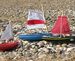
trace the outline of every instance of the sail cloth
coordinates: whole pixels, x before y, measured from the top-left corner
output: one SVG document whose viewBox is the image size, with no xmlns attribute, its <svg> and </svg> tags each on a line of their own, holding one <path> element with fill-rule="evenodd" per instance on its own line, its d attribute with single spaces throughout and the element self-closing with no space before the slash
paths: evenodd
<svg viewBox="0 0 75 61">
<path fill-rule="evenodd" d="M 29 10 L 28 14 L 27 25 L 27 29 L 31 29 L 42 28 L 46 28 L 45 21 L 46 23 L 43 12 L 36 10 Z"/>
<path fill-rule="evenodd" d="M 58 16 L 58 19 L 57 19 L 55 24 L 51 31 L 52 33 L 57 34 L 70 34 L 70 26 L 69 25 L 67 16 Z"/>
<path fill-rule="evenodd" d="M 12 38 L 13 38 L 13 33 L 11 24 L 9 23 L 6 28 L 4 32 L 1 37 L 1 40 L 8 40 Z"/>
</svg>

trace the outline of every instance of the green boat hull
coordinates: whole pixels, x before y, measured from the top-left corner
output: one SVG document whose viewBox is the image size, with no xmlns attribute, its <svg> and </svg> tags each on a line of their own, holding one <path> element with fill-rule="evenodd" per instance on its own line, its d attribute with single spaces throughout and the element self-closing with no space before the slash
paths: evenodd
<svg viewBox="0 0 75 61">
<path fill-rule="evenodd" d="M 74 41 L 75 40 L 74 37 L 44 37 L 41 39 L 45 40 L 50 41 Z"/>
</svg>

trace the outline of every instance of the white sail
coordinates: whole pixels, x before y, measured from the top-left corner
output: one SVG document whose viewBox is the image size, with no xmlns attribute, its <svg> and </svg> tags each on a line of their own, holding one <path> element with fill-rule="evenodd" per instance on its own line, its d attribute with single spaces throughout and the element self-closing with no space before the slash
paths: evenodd
<svg viewBox="0 0 75 61">
<path fill-rule="evenodd" d="M 38 10 L 29 10 L 28 15 L 28 20 L 34 19 L 45 20 L 43 12 Z"/>
<path fill-rule="evenodd" d="M 28 17 L 27 22 L 31 21 L 31 24 L 33 21 L 33 24 L 29 25 L 28 23 L 27 25 L 27 29 L 33 29 L 42 28 L 46 28 L 45 21 L 46 23 L 43 12 L 38 10 L 29 10 L 28 15 Z M 43 21 L 45 23 L 40 23 L 40 21 Z M 38 19 L 38 24 L 36 24 L 36 22 Z M 35 22 L 35 23 L 34 24 L 34 22 Z"/>
<path fill-rule="evenodd" d="M 27 29 L 32 29 L 43 28 L 44 28 L 45 30 L 46 26 L 45 24 L 36 24 L 34 25 L 27 25 Z"/>
<path fill-rule="evenodd" d="M 12 27 L 10 23 L 9 23 L 6 28 L 4 32 L 1 37 L 1 40 L 8 40 L 12 38 L 13 38 L 13 36 Z"/>
</svg>

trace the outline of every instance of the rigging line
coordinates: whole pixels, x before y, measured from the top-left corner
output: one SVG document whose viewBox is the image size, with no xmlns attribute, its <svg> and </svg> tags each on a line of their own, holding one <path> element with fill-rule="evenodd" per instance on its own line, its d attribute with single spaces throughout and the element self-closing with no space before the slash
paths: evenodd
<svg viewBox="0 0 75 61">
<path fill-rule="evenodd" d="M 41 8 L 43 13 L 43 17 L 45 21 L 46 19 L 45 20 L 44 14 L 44 9 L 43 4 L 41 4 Z M 46 24 L 46 29 L 48 33 L 48 28 Z M 46 22 L 47 22 L 48 21 L 46 21 Z"/>
<path fill-rule="evenodd" d="M 63 10 L 61 12 L 62 16 L 61 14 L 61 18 L 60 21 L 61 19 L 60 28 L 60 37 L 61 39 L 62 31 L 62 22 Z"/>
</svg>

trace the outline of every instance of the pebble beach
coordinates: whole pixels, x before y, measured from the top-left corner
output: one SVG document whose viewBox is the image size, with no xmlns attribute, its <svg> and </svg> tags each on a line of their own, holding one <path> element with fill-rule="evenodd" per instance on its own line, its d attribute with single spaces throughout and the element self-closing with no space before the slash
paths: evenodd
<svg viewBox="0 0 75 61">
<path fill-rule="evenodd" d="M 57 18 L 57 16 L 62 14 L 61 11 L 63 11 L 63 15 L 65 15 L 69 18 L 68 19 L 72 33 L 73 34 L 75 34 L 75 9 L 73 8 L 75 8 L 74 4 L 75 6 L 74 0 L 70 1 L 71 0 L 55 0 L 57 1 L 51 0 L 52 1 L 48 0 L 49 1 L 43 0 L 44 1 L 40 0 L 39 1 L 37 0 L 36 1 L 30 0 L 6 0 L 8 1 L 4 0 L 1 0 L 0 3 L 1 3 L 0 6 L 0 37 L 2 33 L 5 29 L 5 28 L 9 21 L 11 21 L 12 26 L 13 30 L 14 40 L 18 40 L 22 43 L 20 45 L 17 49 L 10 51 L 0 52 L 0 60 L 3 61 L 75 61 L 75 42 L 73 43 L 55 43 L 51 41 L 44 41 L 46 40 L 31 42 L 24 40 L 19 39 L 18 36 L 20 34 L 28 33 L 32 33 L 36 31 L 26 31 L 25 26 L 25 25 L 27 18 L 28 12 L 27 14 L 28 9 L 38 9 L 42 10 L 43 9 L 45 15 L 45 19 L 47 20 L 46 24 L 47 26 L 47 30 L 50 31 L 54 24 Z"/>
</svg>

